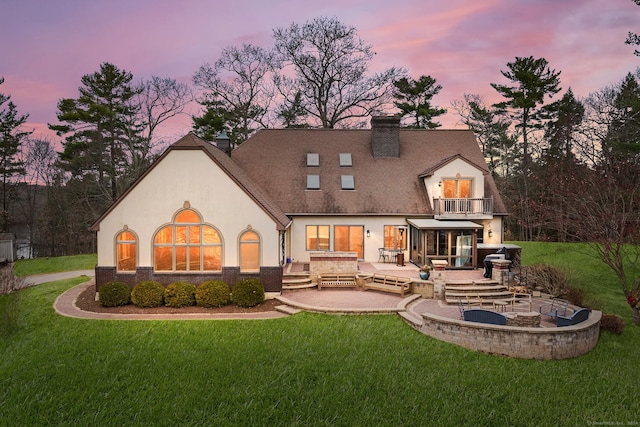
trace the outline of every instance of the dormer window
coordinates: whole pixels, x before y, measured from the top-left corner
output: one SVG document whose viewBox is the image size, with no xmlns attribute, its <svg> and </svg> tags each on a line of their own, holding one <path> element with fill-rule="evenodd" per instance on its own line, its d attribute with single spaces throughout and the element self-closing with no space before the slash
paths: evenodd
<svg viewBox="0 0 640 427">
<path fill-rule="evenodd" d="M 340 163 L 340 167 L 351 167 L 352 165 L 352 158 L 351 153 L 340 153 L 339 156 Z"/>
<path fill-rule="evenodd" d="M 342 175 L 341 178 L 341 189 L 344 190 L 354 190 L 355 188 L 354 183 L 354 179 L 353 175 Z"/>
<path fill-rule="evenodd" d="M 319 165 L 319 154 L 317 153 L 307 153 L 307 159 L 306 163 L 307 167 L 318 167 Z"/>
<path fill-rule="evenodd" d="M 320 190 L 320 176 L 318 175 L 307 175 L 307 190 Z"/>
<path fill-rule="evenodd" d="M 442 182 L 443 194 L 444 198 L 471 198 L 472 188 L 472 179 L 468 178 L 455 178 L 453 179 L 443 179 Z"/>
</svg>

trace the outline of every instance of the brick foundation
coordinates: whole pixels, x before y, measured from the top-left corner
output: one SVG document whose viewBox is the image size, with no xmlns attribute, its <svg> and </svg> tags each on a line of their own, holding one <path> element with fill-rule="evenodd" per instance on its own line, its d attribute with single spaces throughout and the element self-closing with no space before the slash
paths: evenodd
<svg viewBox="0 0 640 427">
<path fill-rule="evenodd" d="M 241 273 L 239 267 L 223 267 L 222 272 L 208 273 L 188 273 L 184 272 L 162 273 L 155 273 L 152 267 L 138 267 L 135 272 L 117 272 L 115 267 L 104 267 L 96 266 L 95 273 L 96 292 L 98 292 L 101 285 L 108 282 L 115 281 L 125 282 L 131 289 L 139 282 L 145 280 L 151 280 L 159 282 L 165 286 L 171 283 L 182 281 L 197 285 L 205 281 L 212 280 L 221 280 L 226 283 L 231 287 L 239 280 L 249 278 L 255 278 L 261 281 L 266 293 L 281 293 L 282 289 L 282 281 L 283 269 L 281 266 L 269 267 L 270 266 L 261 267 L 259 272 L 249 273 Z"/>
</svg>

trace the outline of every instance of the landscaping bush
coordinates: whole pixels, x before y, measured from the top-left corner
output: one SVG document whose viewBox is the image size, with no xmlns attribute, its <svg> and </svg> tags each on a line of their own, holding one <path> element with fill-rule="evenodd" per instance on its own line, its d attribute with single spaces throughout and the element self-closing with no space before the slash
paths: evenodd
<svg viewBox="0 0 640 427">
<path fill-rule="evenodd" d="M 555 297 L 566 295 L 568 287 L 568 280 L 564 272 L 558 268 L 550 265 L 533 265 L 524 267 L 526 274 L 529 288 L 538 291 L 549 294 Z"/>
<path fill-rule="evenodd" d="M 139 307 L 158 307 L 163 305 L 164 299 L 164 287 L 160 283 L 153 281 L 142 281 L 136 284 L 131 293 L 131 300 L 133 304 Z"/>
<path fill-rule="evenodd" d="M 228 285 L 224 282 L 220 280 L 213 280 L 201 283 L 196 288 L 195 296 L 197 305 L 203 307 L 210 308 L 217 307 L 221 307 L 229 303 L 231 293 Z"/>
<path fill-rule="evenodd" d="M 102 306 L 107 307 L 113 307 L 126 305 L 130 303 L 131 299 L 131 290 L 128 285 L 122 282 L 108 282 L 99 287 L 99 300 Z"/>
<path fill-rule="evenodd" d="M 169 307 L 173 307 L 177 308 L 187 306 L 192 306 L 196 304 L 195 293 L 196 289 L 194 284 L 183 282 L 176 282 L 168 285 L 164 292 L 165 305 Z"/>
<path fill-rule="evenodd" d="M 564 298 L 573 304 L 579 307 L 585 307 L 584 298 L 585 292 L 581 289 L 571 287 L 567 287 L 564 293 Z"/>
<path fill-rule="evenodd" d="M 625 326 L 625 322 L 621 317 L 616 315 L 603 313 L 601 318 L 600 329 L 607 330 L 614 333 L 618 335 L 622 334 Z"/>
<path fill-rule="evenodd" d="M 264 291 L 264 287 L 258 279 L 244 279 L 235 283 L 232 289 L 232 300 L 237 306 L 244 307 L 252 307 L 261 304 L 264 300 L 265 296 Z"/>
</svg>

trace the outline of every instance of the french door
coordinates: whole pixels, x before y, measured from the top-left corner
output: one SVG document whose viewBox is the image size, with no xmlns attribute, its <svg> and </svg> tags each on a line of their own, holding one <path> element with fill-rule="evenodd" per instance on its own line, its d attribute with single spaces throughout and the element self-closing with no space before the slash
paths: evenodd
<svg viewBox="0 0 640 427">
<path fill-rule="evenodd" d="M 336 225 L 334 228 L 334 250 L 338 252 L 356 252 L 358 255 L 358 259 L 364 259 L 363 249 L 364 247 L 364 226 L 358 226 Z"/>
</svg>

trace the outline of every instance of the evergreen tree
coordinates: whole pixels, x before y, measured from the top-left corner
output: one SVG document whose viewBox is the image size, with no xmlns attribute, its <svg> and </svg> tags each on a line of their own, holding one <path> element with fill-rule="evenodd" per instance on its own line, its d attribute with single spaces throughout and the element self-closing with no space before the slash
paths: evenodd
<svg viewBox="0 0 640 427">
<path fill-rule="evenodd" d="M 509 71 L 501 71 L 502 75 L 512 81 L 513 85 L 506 85 L 491 83 L 492 87 L 507 100 L 493 105 L 506 114 L 513 120 L 522 142 L 522 158 L 526 170 L 530 158 L 529 141 L 530 133 L 543 128 L 545 122 L 553 117 L 554 105 L 550 104 L 545 105 L 545 97 L 551 97 L 560 91 L 560 82 L 559 77 L 560 73 L 550 69 L 547 60 L 543 58 L 534 59 L 533 57 L 516 57 L 515 61 L 507 64 Z"/>
<path fill-rule="evenodd" d="M 10 185 L 13 177 L 24 173 L 24 165 L 19 156 L 20 146 L 24 139 L 33 132 L 21 131 L 20 128 L 26 121 L 29 115 L 18 115 L 17 107 L 11 100 L 11 96 L 0 93 L 0 173 L 2 181 L 2 209 L 0 221 L 0 228 L 2 232 L 8 231 L 9 219 Z M 4 83 L 4 78 L 0 78 L 0 85 Z"/>
<path fill-rule="evenodd" d="M 612 118 L 604 144 L 603 148 L 606 159 L 610 162 L 614 162 L 622 161 L 631 164 L 638 164 L 638 158 L 640 154 L 640 87 L 635 76 L 629 73 L 620 85 L 620 89 L 615 98 L 613 104 Z"/>
<path fill-rule="evenodd" d="M 120 194 L 130 184 L 123 178 L 131 161 L 133 152 L 142 149 L 141 126 L 135 122 L 139 107 L 133 100 L 138 91 L 132 85 L 132 74 L 109 63 L 102 63 L 99 71 L 92 74 L 85 75 L 80 79 L 83 85 L 79 89 L 80 95 L 78 99 L 63 99 L 59 101 L 57 119 L 67 124 L 49 125 L 59 136 L 66 135 L 63 152 L 59 154 L 60 165 L 73 176 L 81 179 L 90 176 L 97 182 L 101 194 L 93 195 L 102 201 L 91 207 L 99 213 Z"/>
<path fill-rule="evenodd" d="M 546 132 L 546 139 L 549 145 L 548 151 L 548 155 L 553 157 L 568 156 L 572 156 L 572 149 L 576 138 L 576 134 L 584 118 L 585 112 L 585 108 L 583 104 L 575 98 L 570 87 L 556 105 L 557 109 L 557 116 L 555 120 L 548 122 Z"/>
<path fill-rule="evenodd" d="M 441 126 L 441 124 L 433 121 L 433 118 L 446 113 L 446 109 L 439 108 L 431 105 L 431 99 L 440 92 L 442 86 L 437 84 L 435 79 L 430 76 L 423 75 L 417 81 L 410 78 L 405 77 L 393 82 L 396 89 L 393 95 L 396 100 L 394 104 L 401 112 L 403 118 L 408 117 L 413 118 L 413 124 L 406 127 L 413 128 L 427 128 L 432 129 Z"/>
</svg>

